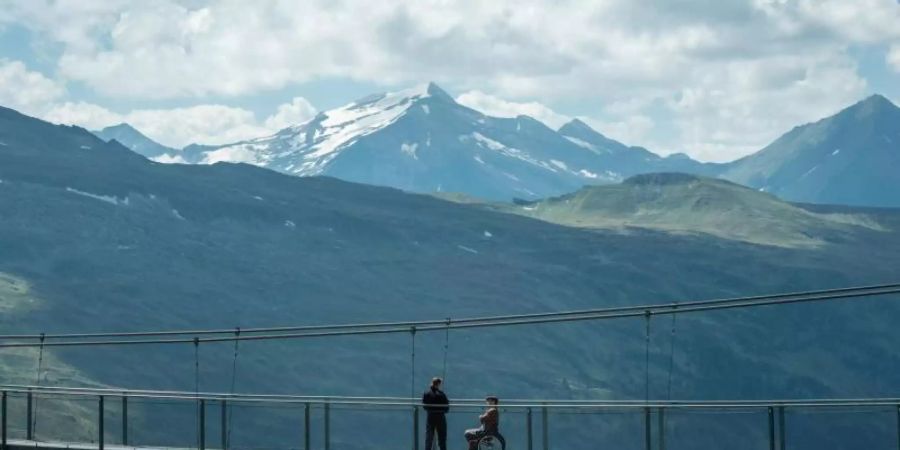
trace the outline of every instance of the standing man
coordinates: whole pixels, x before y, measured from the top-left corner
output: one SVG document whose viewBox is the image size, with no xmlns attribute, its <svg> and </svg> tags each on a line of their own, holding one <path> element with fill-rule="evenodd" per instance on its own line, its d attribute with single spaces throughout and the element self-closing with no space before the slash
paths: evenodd
<svg viewBox="0 0 900 450">
<path fill-rule="evenodd" d="M 441 378 L 436 377 L 431 380 L 431 385 L 427 391 L 423 394 L 422 403 L 426 412 L 427 412 L 425 450 L 432 450 L 435 431 L 437 432 L 439 449 L 446 450 L 447 430 L 446 418 L 445 415 L 449 409 L 449 402 L 447 397 L 441 389 L 442 382 Z"/>
</svg>

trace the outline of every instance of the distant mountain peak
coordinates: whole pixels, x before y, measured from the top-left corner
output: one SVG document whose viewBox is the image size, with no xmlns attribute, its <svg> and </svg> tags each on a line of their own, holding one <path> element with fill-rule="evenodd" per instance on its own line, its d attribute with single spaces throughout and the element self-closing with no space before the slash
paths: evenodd
<svg viewBox="0 0 900 450">
<path fill-rule="evenodd" d="M 103 128 L 103 130 L 111 130 L 120 129 L 137 131 L 134 127 L 127 123 L 123 122 L 117 124 L 109 126 Z"/>
<path fill-rule="evenodd" d="M 865 99 L 860 102 L 862 103 L 877 103 L 894 105 L 888 98 L 881 94 L 877 93 L 871 95 Z"/>
<path fill-rule="evenodd" d="M 113 140 L 118 142 L 136 153 L 152 159 L 168 154 L 175 154 L 176 150 L 158 143 L 145 135 L 134 127 L 127 123 L 120 123 L 118 124 L 106 127 L 101 130 L 91 132 L 96 136 L 107 142 Z"/>
<path fill-rule="evenodd" d="M 434 82 L 423 83 L 409 88 L 400 90 L 381 93 L 368 96 L 353 103 L 357 105 L 364 105 L 389 99 L 416 101 L 421 99 L 430 98 L 455 103 L 456 100 Z"/>
<path fill-rule="evenodd" d="M 587 131 L 588 130 L 597 132 L 587 124 L 578 118 L 574 118 L 560 127 L 558 131 L 562 133 L 565 129 L 574 130 L 583 130 Z"/>
<path fill-rule="evenodd" d="M 846 108 L 838 113 L 815 122 L 796 127 L 758 152 L 731 163 L 721 176 L 735 182 L 776 195 L 788 201 L 865 206 L 900 207 L 900 198 L 897 194 L 900 181 L 896 168 L 900 161 L 900 108 L 882 95 L 874 94 Z"/>
<path fill-rule="evenodd" d="M 121 135 L 126 133 L 137 137 L 146 138 L 146 136 L 137 129 L 129 124 L 124 122 L 114 125 L 108 126 L 98 131 L 98 133 L 104 133 L 108 134 L 113 133 Z"/>
<path fill-rule="evenodd" d="M 625 147 L 625 145 L 611 139 L 593 128 L 586 123 L 579 119 L 575 118 L 559 128 L 558 132 L 564 136 L 571 137 L 587 141 L 594 141 L 598 140 L 603 143 Z"/>
<path fill-rule="evenodd" d="M 453 97 L 435 83 L 430 81 L 426 86 L 426 92 L 432 97 L 456 103 Z"/>
<path fill-rule="evenodd" d="M 880 94 L 874 94 L 848 108 L 848 110 L 854 111 L 858 114 L 862 115 L 875 114 L 891 111 L 897 111 L 899 108 L 887 98 Z"/>
</svg>

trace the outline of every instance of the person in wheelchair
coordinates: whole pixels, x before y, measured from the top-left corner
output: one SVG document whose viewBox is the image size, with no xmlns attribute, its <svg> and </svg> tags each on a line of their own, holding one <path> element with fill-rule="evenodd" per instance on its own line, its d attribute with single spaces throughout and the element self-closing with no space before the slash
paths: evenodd
<svg viewBox="0 0 900 450">
<path fill-rule="evenodd" d="M 490 440 L 486 438 L 495 438 L 500 444 L 497 448 L 505 449 L 505 440 L 499 432 L 499 411 L 498 407 L 499 401 L 498 397 L 494 396 L 486 396 L 487 408 L 484 413 L 479 416 L 481 426 L 478 428 L 466 430 L 465 437 L 469 445 L 469 449 L 472 450 L 479 448 L 479 443 Z"/>
</svg>

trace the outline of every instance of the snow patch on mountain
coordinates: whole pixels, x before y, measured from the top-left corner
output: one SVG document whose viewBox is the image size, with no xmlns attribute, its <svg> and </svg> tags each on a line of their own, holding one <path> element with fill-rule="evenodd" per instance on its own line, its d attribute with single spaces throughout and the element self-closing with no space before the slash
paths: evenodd
<svg viewBox="0 0 900 450">
<path fill-rule="evenodd" d="M 564 135 L 563 137 L 574 144 L 580 147 L 587 149 L 596 153 L 601 153 L 601 149 L 596 146 L 595 145 L 581 139 L 576 138 L 571 136 Z M 610 153 L 608 149 L 603 149 L 602 153 Z"/>
<path fill-rule="evenodd" d="M 417 151 L 418 143 L 402 143 L 401 146 L 401 151 L 406 154 L 415 159 L 418 160 Z"/>
<path fill-rule="evenodd" d="M 568 170 L 568 169 L 567 165 L 563 162 L 558 160 L 552 159 L 549 161 L 555 166 L 563 170 Z"/>
<path fill-rule="evenodd" d="M 158 156 L 149 158 L 151 160 L 158 163 L 167 164 L 187 164 L 188 162 L 182 155 L 176 154 L 163 154 Z"/>
<path fill-rule="evenodd" d="M 415 89 L 386 94 L 379 98 L 371 98 L 368 102 L 354 103 L 338 109 L 325 113 L 326 119 L 320 122 L 321 128 L 316 128 L 314 138 L 320 141 L 312 146 L 315 150 L 307 155 L 307 159 L 321 157 L 333 152 L 350 141 L 366 135 L 385 127 L 397 120 L 407 109 L 414 100 L 428 96 L 427 89 Z"/>
<path fill-rule="evenodd" d="M 510 148 L 502 144 L 485 136 L 478 132 L 471 133 L 471 135 L 478 143 L 486 148 L 497 151 L 502 151 Z M 461 136 L 460 138 L 461 140 L 467 138 L 467 136 Z"/>
<path fill-rule="evenodd" d="M 457 246 L 459 249 L 469 253 L 476 254 L 480 253 L 479 252 L 473 248 L 461 245 L 457 245 Z"/>
<path fill-rule="evenodd" d="M 320 175 L 332 160 L 345 148 L 365 137 L 394 123 L 408 112 L 410 107 L 419 100 L 431 96 L 431 86 L 426 84 L 409 89 L 371 96 L 332 110 L 323 112 L 306 122 L 287 128 L 274 135 L 221 147 L 205 152 L 199 163 L 208 164 L 219 162 L 241 162 L 264 166 L 302 176 Z M 416 144 L 404 144 L 403 152 L 415 157 Z M 430 113 L 426 105 L 422 105 L 425 113 Z M 430 147 L 430 135 L 425 145 Z"/>
<path fill-rule="evenodd" d="M 266 159 L 265 154 L 259 151 L 263 149 L 260 145 L 247 144 L 237 146 L 220 148 L 206 153 L 201 161 L 202 164 L 214 164 L 220 162 L 244 163 L 253 164 L 260 164 L 265 163 Z"/>
<path fill-rule="evenodd" d="M 474 140 L 478 145 L 486 149 L 494 151 L 506 156 L 515 158 L 536 166 L 555 172 L 557 171 L 546 162 L 535 159 L 525 151 L 515 148 L 509 147 L 478 132 L 470 133 L 472 134 L 459 136 L 459 140 L 464 143 L 470 140 Z"/>
<path fill-rule="evenodd" d="M 74 194 L 90 198 L 114 205 L 118 206 L 119 205 L 127 206 L 129 203 L 129 199 L 126 197 L 120 200 L 118 197 L 91 193 L 79 190 L 67 186 L 66 191 Z"/>
</svg>

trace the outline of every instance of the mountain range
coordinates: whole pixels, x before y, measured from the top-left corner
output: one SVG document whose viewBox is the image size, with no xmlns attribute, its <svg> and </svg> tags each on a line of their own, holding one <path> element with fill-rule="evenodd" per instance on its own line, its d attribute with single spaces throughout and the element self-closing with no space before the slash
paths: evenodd
<svg viewBox="0 0 900 450">
<path fill-rule="evenodd" d="M 605 137 L 577 119 L 557 131 L 530 117 L 500 118 L 488 116 L 458 103 L 437 85 L 431 83 L 406 90 L 370 96 L 342 107 L 320 113 L 310 121 L 282 130 L 271 136 L 220 146 L 193 146 L 161 156 L 155 147 L 150 154 L 137 151 L 153 159 L 192 163 L 243 162 L 298 176 L 326 175 L 361 183 L 393 187 L 413 192 L 459 192 L 491 200 L 532 199 L 569 192 L 587 184 L 614 183 L 636 173 L 682 170 L 702 173 L 705 166 L 682 155 L 664 158 L 641 148 L 629 147 Z M 126 137 L 125 146 L 138 148 L 146 141 Z M 103 129 L 98 135 L 105 139 L 110 133 Z"/>
<path fill-rule="evenodd" d="M 456 192 L 488 200 L 535 199 L 566 194 L 587 185 L 618 183 L 633 175 L 658 172 L 679 172 L 723 178 L 797 202 L 900 207 L 900 176 L 895 168 L 900 166 L 900 109 L 878 94 L 821 121 L 797 127 L 757 153 L 726 164 L 700 163 L 681 153 L 663 157 L 641 147 L 628 146 L 607 137 L 576 118 L 555 131 L 527 115 L 510 118 L 491 117 L 460 104 L 433 82 L 403 91 L 373 95 L 336 109 L 321 112 L 309 121 L 281 130 L 273 135 L 222 146 L 193 145 L 177 151 L 155 143 L 124 123 L 95 133 L 105 140 L 115 139 L 135 151 L 157 161 L 208 164 L 218 162 L 243 162 L 298 176 L 326 175 L 356 182 L 397 188 L 413 192 Z"/>
<path fill-rule="evenodd" d="M 461 203 L 328 177 L 293 177 L 245 164 L 155 164 L 115 141 L 105 142 L 82 128 L 54 125 L 0 108 L 0 302 L 0 323 L 5 333 L 210 328 L 407 320 L 584 309 L 893 282 L 900 256 L 900 213 L 889 210 L 787 204 L 770 194 L 705 177 L 664 174 L 631 177 L 621 184 L 589 188 L 571 196 L 519 204 L 516 212 L 481 203 Z M 644 399 L 646 379 L 650 397 L 674 399 L 892 397 L 900 383 L 898 303 L 879 299 L 678 315 L 677 325 L 653 317 L 647 341 L 644 319 L 466 331 L 417 335 L 415 379 L 410 379 L 410 338 L 406 335 L 295 341 L 264 341 L 239 347 L 237 392 L 407 396 L 441 371 L 447 342 L 447 390 L 455 399 L 497 393 L 501 398 Z M 41 383 L 228 392 L 234 352 L 232 345 L 186 346 L 44 350 Z M 667 414 L 668 448 L 765 448 L 767 440 L 764 411 L 756 415 Z M 895 443 L 896 424 L 886 419 L 860 425 L 835 413 L 842 426 L 789 415 L 791 448 L 884 448 Z M 409 412 L 333 411 L 331 447 L 339 450 L 389 448 L 409 441 Z M 553 446 L 582 447 L 584 442 L 601 442 L 611 447 L 635 447 L 642 433 L 639 413 L 551 416 Z M 249 406 L 234 410 L 234 447 L 282 447 L 298 440 L 299 409 Z M 194 408 L 134 403 L 129 408 L 135 444 L 191 447 Z M 94 406 L 41 399 L 39 439 L 91 438 Z M 6 383 L 34 383 L 37 350 L 0 352 L 0 373 Z M 524 418 L 507 413 L 502 428 L 511 446 L 524 447 Z M 449 418 L 452 437 L 477 419 L 471 411 L 455 411 Z M 23 420 L 14 420 L 11 433 L 22 435 Z M 687 234 L 685 228 L 718 220 Z M 666 387 L 671 360 L 671 391 Z M 380 430 L 360 438 L 361 430 Z"/>
</svg>

